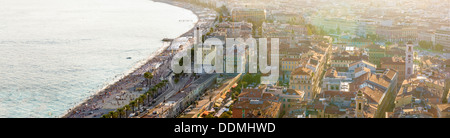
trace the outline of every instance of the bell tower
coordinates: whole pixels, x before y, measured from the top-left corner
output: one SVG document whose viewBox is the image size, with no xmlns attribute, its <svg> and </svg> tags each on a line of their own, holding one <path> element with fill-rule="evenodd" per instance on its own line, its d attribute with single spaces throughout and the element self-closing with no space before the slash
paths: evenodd
<svg viewBox="0 0 450 138">
<path fill-rule="evenodd" d="M 364 118 L 364 107 L 365 101 L 364 94 L 360 91 L 358 91 L 358 92 L 355 99 L 356 103 L 356 111 L 355 109 L 356 116 L 354 117 L 359 118 Z"/>
<path fill-rule="evenodd" d="M 409 78 L 410 76 L 414 74 L 413 63 L 413 55 L 414 51 L 413 49 L 413 45 L 411 41 L 410 41 L 406 44 L 405 57 L 405 78 Z"/>
</svg>

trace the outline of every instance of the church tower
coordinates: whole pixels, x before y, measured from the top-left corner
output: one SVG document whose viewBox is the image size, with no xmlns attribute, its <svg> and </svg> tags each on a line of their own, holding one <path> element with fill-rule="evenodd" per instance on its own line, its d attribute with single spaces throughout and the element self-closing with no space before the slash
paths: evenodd
<svg viewBox="0 0 450 138">
<path fill-rule="evenodd" d="M 405 78 L 409 78 L 410 76 L 414 74 L 413 63 L 413 55 L 414 51 L 413 49 L 413 45 L 411 41 L 410 41 L 406 44 L 406 48 L 405 53 L 406 54 L 405 59 Z"/>
<path fill-rule="evenodd" d="M 364 94 L 360 91 L 358 91 L 358 92 L 355 99 L 356 101 L 356 111 L 355 109 L 356 116 L 354 117 L 359 118 L 364 118 L 364 107 L 365 101 Z"/>
</svg>

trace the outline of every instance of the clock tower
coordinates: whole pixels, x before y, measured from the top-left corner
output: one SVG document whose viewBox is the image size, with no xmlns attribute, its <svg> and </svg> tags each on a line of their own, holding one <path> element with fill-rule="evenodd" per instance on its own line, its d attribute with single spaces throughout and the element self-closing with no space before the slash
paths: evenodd
<svg viewBox="0 0 450 138">
<path fill-rule="evenodd" d="M 405 78 L 409 78 L 410 76 L 414 74 L 413 63 L 413 58 L 414 60 L 413 55 L 414 51 L 413 49 L 413 45 L 411 41 L 410 41 L 406 44 L 406 48 L 405 53 L 406 54 L 405 59 Z"/>
</svg>

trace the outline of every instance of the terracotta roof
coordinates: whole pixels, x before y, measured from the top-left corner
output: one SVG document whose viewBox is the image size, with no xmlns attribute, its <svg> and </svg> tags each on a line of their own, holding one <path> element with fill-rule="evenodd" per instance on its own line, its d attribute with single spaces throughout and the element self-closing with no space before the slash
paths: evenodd
<svg viewBox="0 0 450 138">
<path fill-rule="evenodd" d="M 334 91 L 323 91 L 322 94 L 318 95 L 322 97 L 322 98 L 333 97 L 340 97 L 353 98 L 355 97 L 355 93 L 351 92 Z"/>
<path fill-rule="evenodd" d="M 300 67 L 295 69 L 294 70 L 291 74 L 292 75 L 311 75 L 312 71 L 311 69 L 304 67 Z"/>
<path fill-rule="evenodd" d="M 369 62 L 365 60 L 359 60 L 361 61 L 356 61 L 352 63 L 349 64 L 349 67 L 354 66 L 358 64 L 363 63 L 371 66 L 376 67 L 376 65 Z"/>
<path fill-rule="evenodd" d="M 369 72 L 367 73 L 366 73 L 356 78 L 354 78 L 352 83 L 350 83 L 350 91 L 356 91 L 358 90 L 360 85 L 362 84 L 367 80 L 368 80 L 371 75 L 371 73 Z"/>
<path fill-rule="evenodd" d="M 371 72 L 369 68 L 363 67 L 359 67 L 355 69 L 354 72 L 356 73 L 361 71 L 370 72 Z"/>
<path fill-rule="evenodd" d="M 341 56 L 334 56 L 330 59 L 333 60 L 348 60 L 355 61 L 363 59 L 364 60 L 368 60 L 367 56 L 347 56 L 349 57 Z"/>
<path fill-rule="evenodd" d="M 236 101 L 234 105 L 233 104 L 233 109 L 238 109 L 237 111 L 241 111 L 240 109 L 245 109 L 246 114 L 245 117 L 248 118 L 256 118 L 271 117 L 269 118 L 275 117 L 278 115 L 276 114 L 280 108 L 281 104 L 282 103 L 270 101 L 263 101 L 263 103 L 261 104 L 250 104 L 250 101 L 246 100 L 247 101 Z M 237 113 L 232 115 L 235 117 L 242 118 L 242 115 L 238 115 Z M 235 110 L 233 110 L 234 113 Z M 261 113 L 260 114 L 260 115 L 257 114 Z"/>
<path fill-rule="evenodd" d="M 343 111 L 340 111 L 338 106 L 334 105 L 329 105 L 331 106 L 326 106 L 325 111 L 323 111 L 327 114 L 344 114 L 347 112 Z"/>
<path fill-rule="evenodd" d="M 393 80 L 394 77 L 397 72 L 398 71 L 392 70 L 394 69 L 390 69 L 386 71 L 385 70 L 384 76 L 386 76 L 389 80 Z"/>
<path fill-rule="evenodd" d="M 338 77 L 338 74 L 335 68 L 333 67 L 329 68 L 328 68 L 325 74 L 325 77 L 330 78 L 334 78 Z"/>
<path fill-rule="evenodd" d="M 305 93 L 303 91 L 292 89 L 288 88 L 290 89 L 286 89 L 286 93 L 291 93 L 289 94 L 296 93 L 296 95 L 302 95 Z"/>
<path fill-rule="evenodd" d="M 437 107 L 440 112 L 450 112 L 450 104 L 448 103 L 444 104 L 438 104 Z"/>
<path fill-rule="evenodd" d="M 384 92 L 382 90 L 375 88 L 373 88 L 373 89 L 367 86 L 360 89 L 364 94 L 366 98 L 378 104 L 381 102 Z"/>
<path fill-rule="evenodd" d="M 241 93 L 240 92 L 239 97 L 259 97 L 261 98 L 263 93 L 263 89 L 252 89 L 254 88 L 249 89 L 245 88 L 246 89 L 243 89 Z"/>
<path fill-rule="evenodd" d="M 395 57 L 384 57 L 380 58 L 380 63 L 383 64 L 405 64 L 405 62 L 403 58 L 401 57 L 397 57 L 393 56 Z"/>
</svg>

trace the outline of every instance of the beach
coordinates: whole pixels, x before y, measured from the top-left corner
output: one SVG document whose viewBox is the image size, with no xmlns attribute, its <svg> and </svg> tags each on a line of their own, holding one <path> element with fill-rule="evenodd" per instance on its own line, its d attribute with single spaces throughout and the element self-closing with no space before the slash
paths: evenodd
<svg viewBox="0 0 450 138">
<path fill-rule="evenodd" d="M 135 99 L 147 91 L 152 87 L 147 86 L 147 82 L 143 75 L 146 72 L 152 71 L 153 77 L 150 81 L 151 86 L 167 79 L 171 72 L 170 65 L 171 58 L 179 51 L 167 50 L 170 46 L 171 42 L 165 42 L 163 46 L 156 51 L 143 63 L 138 67 L 126 74 L 115 82 L 105 87 L 75 107 L 68 110 L 67 113 L 60 117 L 65 118 L 96 118 L 100 117 L 104 114 L 117 109 L 129 104 L 129 102 Z M 160 2 L 176 6 L 190 10 L 198 17 L 198 21 L 203 20 L 197 14 L 198 7 L 192 7 L 192 5 L 182 4 L 176 2 L 165 0 L 159 0 L 154 2 Z M 195 26 L 175 39 L 182 37 L 188 37 L 192 36 L 194 27 L 199 25 L 197 21 Z M 142 88 L 142 91 L 136 91 L 136 88 Z M 169 89 L 167 84 L 165 89 Z"/>
</svg>

